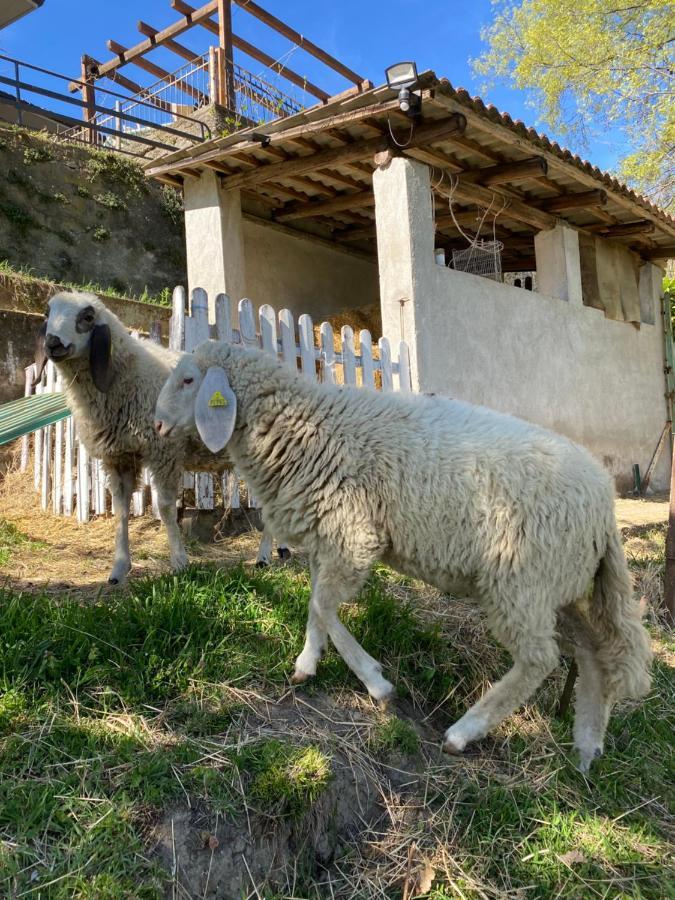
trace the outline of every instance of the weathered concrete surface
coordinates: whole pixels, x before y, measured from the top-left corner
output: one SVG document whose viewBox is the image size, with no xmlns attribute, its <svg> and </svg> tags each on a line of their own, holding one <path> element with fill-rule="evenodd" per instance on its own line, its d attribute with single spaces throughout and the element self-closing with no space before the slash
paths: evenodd
<svg viewBox="0 0 675 900">
<path fill-rule="evenodd" d="M 426 165 L 401 157 L 395 157 L 374 172 L 373 183 L 374 188 L 383 334 L 391 339 L 393 346 L 401 340 L 409 342 L 413 391 L 424 391 L 421 378 L 425 376 L 422 361 L 417 358 L 421 348 L 416 336 L 424 334 L 428 326 L 426 319 L 433 298 L 429 295 L 430 283 L 427 260 L 434 264 L 434 239 L 429 170 Z"/>
<path fill-rule="evenodd" d="M 238 300 L 247 295 L 245 252 L 240 191 L 223 191 L 216 173 L 208 170 L 198 178 L 187 178 L 184 187 L 184 206 L 187 255 L 188 286 L 190 291 L 199 286 L 206 290 L 209 298 L 209 319 L 215 322 L 215 301 L 218 293 L 225 292 L 230 296 L 234 314 Z"/>
<path fill-rule="evenodd" d="M 354 308 L 363 308 L 379 304 L 379 288 L 376 260 L 371 261 L 338 246 L 328 246 L 328 242 L 310 237 L 297 237 L 272 225 L 260 224 L 244 219 L 244 232 L 246 267 L 246 282 L 248 294 L 255 304 L 269 303 L 276 309 L 288 308 L 295 316 L 306 312 L 316 321 L 338 312 Z"/>
<path fill-rule="evenodd" d="M 0 309 L 0 405 L 23 396 L 25 383 L 24 368 L 33 361 L 35 335 L 42 321 L 42 317 L 33 314 L 10 312 Z"/>
<path fill-rule="evenodd" d="M 551 230 L 539 232 L 534 239 L 538 278 L 538 290 L 542 293 L 578 305 L 583 305 L 578 232 L 559 223 Z"/>
<path fill-rule="evenodd" d="M 444 394 L 510 413 L 553 429 L 588 447 L 614 475 L 621 490 L 632 486 L 632 463 L 638 463 L 644 474 L 667 418 L 663 369 L 663 341 L 657 309 L 658 297 L 651 275 L 651 301 L 644 287 L 645 319 L 650 313 L 657 325 L 643 323 L 639 329 L 630 323 L 610 320 L 600 310 L 513 287 L 435 265 L 428 174 L 422 164 L 399 158 L 374 174 L 383 331 L 394 342 L 403 337 L 410 343 L 414 389 Z M 669 453 L 663 454 L 650 483 L 654 489 L 666 488 L 669 478 Z"/>
<path fill-rule="evenodd" d="M 295 235 L 271 222 L 253 221 L 251 216 L 242 217 L 240 192 L 223 190 L 216 172 L 207 172 L 198 178 L 186 178 L 184 193 L 188 278 L 188 288 L 203 287 L 209 295 L 210 317 L 213 322 L 215 298 L 219 292 L 226 292 L 232 301 L 233 322 L 237 322 L 236 307 L 242 297 L 249 297 L 257 307 L 267 302 L 278 310 L 288 307 L 295 316 L 306 312 L 316 320 L 342 310 L 372 306 L 379 302 L 377 271 L 376 263 L 339 245 L 331 246 L 327 240 L 310 236 Z"/>
<path fill-rule="evenodd" d="M 38 276 L 77 283 L 94 282 L 126 294 L 155 293 L 185 282 L 185 254 L 180 196 L 171 189 L 148 180 L 136 163 L 121 155 L 90 150 L 83 146 L 58 145 L 27 132 L 0 127 L 0 260 L 7 259 L 14 268 L 27 267 Z"/>
</svg>

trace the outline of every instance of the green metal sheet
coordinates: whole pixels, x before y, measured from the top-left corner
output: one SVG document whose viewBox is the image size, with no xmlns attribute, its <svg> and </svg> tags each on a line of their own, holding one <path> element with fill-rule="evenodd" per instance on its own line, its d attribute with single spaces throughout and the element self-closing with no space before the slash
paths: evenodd
<svg viewBox="0 0 675 900">
<path fill-rule="evenodd" d="M 63 393 L 57 392 L 26 397 L 0 406 L 0 445 L 8 443 L 18 438 L 70 416 L 70 412 Z"/>
</svg>

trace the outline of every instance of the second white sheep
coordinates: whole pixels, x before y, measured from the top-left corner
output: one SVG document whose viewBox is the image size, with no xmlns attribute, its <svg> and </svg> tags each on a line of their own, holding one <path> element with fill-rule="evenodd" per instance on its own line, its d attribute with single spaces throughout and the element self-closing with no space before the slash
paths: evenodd
<svg viewBox="0 0 675 900">
<path fill-rule="evenodd" d="M 158 395 L 156 428 L 166 437 L 195 433 L 195 426 L 210 450 L 227 452 L 264 504 L 268 524 L 278 536 L 308 550 L 313 585 L 304 648 L 297 660 L 293 681 L 298 684 L 314 674 L 328 637 L 374 699 L 385 699 L 393 690 L 378 661 L 368 655 L 339 620 L 337 606 L 358 594 L 375 562 L 380 560 L 406 575 L 422 579 L 446 593 L 473 596 L 485 612 L 491 630 L 513 656 L 513 668 L 446 732 L 444 748 L 452 753 L 483 737 L 526 700 L 559 662 L 557 631 L 562 619 L 574 626 L 578 672 L 574 733 L 582 770 L 601 752 L 611 704 L 618 699 L 643 695 L 649 688 L 650 645 L 634 597 L 614 514 L 614 490 L 610 477 L 586 450 L 551 432 L 491 410 L 435 396 L 387 394 L 306 382 L 268 355 L 210 341 L 182 359 Z M 594 587 L 588 615 L 577 605 L 592 583 Z"/>
</svg>

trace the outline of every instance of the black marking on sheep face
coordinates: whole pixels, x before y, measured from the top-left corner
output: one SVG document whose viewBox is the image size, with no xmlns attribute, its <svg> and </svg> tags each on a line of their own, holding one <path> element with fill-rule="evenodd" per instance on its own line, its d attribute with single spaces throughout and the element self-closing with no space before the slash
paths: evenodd
<svg viewBox="0 0 675 900">
<path fill-rule="evenodd" d="M 95 321 L 95 311 L 93 306 L 88 306 L 78 312 L 75 325 L 77 333 L 83 334 L 91 332 L 94 327 Z"/>
</svg>

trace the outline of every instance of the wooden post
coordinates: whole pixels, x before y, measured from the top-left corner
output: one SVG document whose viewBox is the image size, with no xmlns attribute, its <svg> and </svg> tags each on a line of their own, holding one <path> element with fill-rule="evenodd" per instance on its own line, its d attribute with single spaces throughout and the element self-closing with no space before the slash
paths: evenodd
<svg viewBox="0 0 675 900">
<path fill-rule="evenodd" d="M 86 54 L 81 57 L 81 80 L 82 84 L 81 88 L 82 100 L 85 105 L 82 109 L 83 111 L 83 118 L 88 128 L 88 139 L 90 143 L 95 144 L 96 142 L 95 117 L 96 113 L 94 108 L 95 102 L 95 94 L 94 81 L 92 73 L 92 64 L 95 62 Z"/>
<path fill-rule="evenodd" d="M 226 107 L 231 113 L 236 114 L 236 103 L 234 87 L 233 51 L 232 29 L 231 0 L 218 0 L 219 48 L 218 58 L 219 85 L 219 92 L 218 103 Z"/>
</svg>

